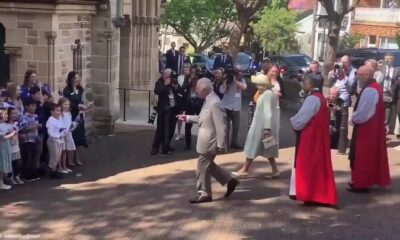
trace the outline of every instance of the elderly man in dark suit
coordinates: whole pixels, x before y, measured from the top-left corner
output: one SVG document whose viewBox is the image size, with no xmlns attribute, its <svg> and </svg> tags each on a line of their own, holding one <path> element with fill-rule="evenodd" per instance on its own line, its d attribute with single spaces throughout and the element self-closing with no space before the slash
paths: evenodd
<svg viewBox="0 0 400 240">
<path fill-rule="evenodd" d="M 214 93 L 211 81 L 205 77 L 198 80 L 196 87 L 196 94 L 201 98 L 206 99 L 199 115 L 179 115 L 177 116 L 180 121 L 192 123 L 197 123 L 199 127 L 197 145 L 196 149 L 199 154 L 199 158 L 197 168 L 197 190 L 198 194 L 193 198 L 189 200 L 191 204 L 198 203 L 211 202 L 212 200 L 211 181 L 211 175 L 222 185 L 227 185 L 227 191 L 224 197 L 229 197 L 234 191 L 239 182 L 235 179 L 226 171 L 217 165 L 214 161 L 217 154 L 226 151 L 227 135 L 227 126 L 226 113 L 219 97 Z"/>
<path fill-rule="evenodd" d="M 213 67 L 214 70 L 221 67 L 225 69 L 228 65 L 229 66 L 233 68 L 233 62 L 232 58 L 229 54 L 228 52 L 228 48 L 227 46 L 223 46 L 222 50 L 222 54 L 217 56 L 214 62 Z"/>
<path fill-rule="evenodd" d="M 382 71 L 384 78 L 383 82 L 381 83 L 384 93 L 384 95 L 388 95 L 392 97 L 392 100 L 390 108 L 391 109 L 391 113 L 389 117 L 389 129 L 388 134 L 394 134 L 396 119 L 398 116 L 400 121 L 400 68 L 393 66 L 394 61 L 394 57 L 393 53 L 388 52 L 385 56 L 385 64 L 382 69 Z"/>
<path fill-rule="evenodd" d="M 175 48 L 176 48 L 176 44 L 177 43 L 173 42 L 171 44 L 171 49 L 169 49 L 166 53 L 166 68 L 168 68 L 174 71 L 175 72 L 177 72 L 178 64 L 177 66 L 179 53 Z"/>
</svg>

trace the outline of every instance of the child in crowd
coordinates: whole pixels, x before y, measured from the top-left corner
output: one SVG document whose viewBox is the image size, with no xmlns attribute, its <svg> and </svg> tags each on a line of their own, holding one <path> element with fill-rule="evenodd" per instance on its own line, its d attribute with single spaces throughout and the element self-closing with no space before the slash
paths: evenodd
<svg viewBox="0 0 400 240">
<path fill-rule="evenodd" d="M 42 101 L 43 101 L 41 109 L 41 118 L 43 122 L 43 124 L 42 122 L 43 128 L 41 132 L 43 133 L 43 146 L 40 161 L 42 169 L 47 169 L 49 160 L 49 155 L 47 146 L 47 142 L 48 136 L 46 126 L 45 126 L 48 119 L 50 118 L 51 114 L 50 108 L 53 103 L 53 99 L 49 91 L 43 87 L 42 88 Z"/>
<path fill-rule="evenodd" d="M 49 168 L 51 169 L 50 178 L 61 178 L 63 177 L 59 174 L 61 170 L 60 161 L 62 152 L 65 148 L 64 138 L 69 130 L 65 128 L 64 123 L 62 119 L 62 114 L 61 107 L 57 104 L 53 104 L 51 107 L 51 116 L 48 120 L 46 124 L 48 135 L 49 137 L 47 141 L 47 144 L 49 152 Z"/>
<path fill-rule="evenodd" d="M 15 83 L 16 82 L 10 81 L 7 84 L 7 92 L 8 92 L 10 97 L 9 99 L 9 103 L 21 113 L 23 113 L 23 104 L 21 99 L 20 96 L 21 93 L 20 86 Z"/>
<path fill-rule="evenodd" d="M 8 108 L 12 106 L 8 103 L 9 93 L 3 88 L 1 89 L 0 90 L 0 107 L 4 108 Z"/>
<path fill-rule="evenodd" d="M 6 123 L 8 119 L 7 109 L 5 108 L 0 108 L 0 190 L 6 190 L 11 189 L 11 186 L 4 183 L 3 178 L 7 174 L 12 172 L 11 149 L 10 140 L 16 133 L 9 124 Z"/>
<path fill-rule="evenodd" d="M 68 131 L 65 138 L 65 150 L 63 153 L 62 161 L 66 161 L 67 160 L 69 166 L 75 166 L 74 161 L 74 156 L 78 156 L 76 151 L 76 147 L 72 136 L 72 131 L 76 128 L 77 124 L 77 123 L 72 121 L 72 115 L 70 111 L 70 102 L 67 98 L 61 97 L 63 98 L 60 98 L 58 103 L 62 108 L 62 116 L 64 123 L 65 127 Z M 64 169 L 70 172 L 73 171 L 67 168 L 66 169 L 65 163 L 63 163 Z"/>
<path fill-rule="evenodd" d="M 16 133 L 10 140 L 11 150 L 11 154 L 12 166 L 13 172 L 10 177 L 10 180 L 12 184 L 21 184 L 25 183 L 20 178 L 22 171 L 22 163 L 19 144 L 18 134 L 17 134 L 20 128 L 24 127 L 20 124 L 19 124 L 17 120 L 18 116 L 18 110 L 15 108 L 8 108 L 8 122 L 9 124 L 13 129 Z"/>
<path fill-rule="evenodd" d="M 39 142 L 39 135 L 38 130 L 43 126 L 38 122 L 38 117 L 36 113 L 36 102 L 32 99 L 27 99 L 24 103 L 25 112 L 22 118 L 22 122 L 25 127 L 19 131 L 19 136 L 21 151 L 21 155 L 23 163 L 22 177 L 28 181 L 33 181 L 38 180 L 38 173 L 39 163 L 37 159 L 37 154 Z"/>
</svg>

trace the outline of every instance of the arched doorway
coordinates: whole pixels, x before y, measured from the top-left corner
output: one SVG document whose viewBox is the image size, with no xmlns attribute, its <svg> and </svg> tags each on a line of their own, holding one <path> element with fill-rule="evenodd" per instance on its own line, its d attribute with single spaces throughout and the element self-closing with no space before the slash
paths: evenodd
<svg viewBox="0 0 400 240">
<path fill-rule="evenodd" d="M 5 86 L 5 85 L 7 81 L 10 77 L 10 64 L 8 55 L 5 54 L 5 45 L 4 47 L 6 40 L 6 31 L 4 25 L 0 23 L 0 86 Z"/>
</svg>

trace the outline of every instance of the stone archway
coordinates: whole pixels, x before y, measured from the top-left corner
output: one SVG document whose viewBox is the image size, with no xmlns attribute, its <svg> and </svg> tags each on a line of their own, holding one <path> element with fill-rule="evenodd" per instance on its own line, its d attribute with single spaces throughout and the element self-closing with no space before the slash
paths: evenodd
<svg viewBox="0 0 400 240">
<path fill-rule="evenodd" d="M 6 34 L 6 30 L 3 24 L 0 23 L 0 69 L 0 86 L 5 86 L 6 82 L 10 79 L 10 62 L 9 57 L 6 53 L 5 50 Z"/>
</svg>

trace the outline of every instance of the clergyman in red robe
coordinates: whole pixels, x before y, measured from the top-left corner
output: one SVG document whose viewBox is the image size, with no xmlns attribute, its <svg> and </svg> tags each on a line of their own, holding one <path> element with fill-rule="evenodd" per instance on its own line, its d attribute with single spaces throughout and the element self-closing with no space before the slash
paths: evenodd
<svg viewBox="0 0 400 240">
<path fill-rule="evenodd" d="M 367 66 L 362 66 L 358 71 L 358 80 L 362 88 L 360 96 L 355 104 L 354 111 L 348 122 L 354 125 L 349 157 L 351 170 L 352 168 L 350 187 L 347 191 L 354 192 L 368 192 L 373 185 L 378 185 L 383 187 L 387 186 L 391 183 L 388 160 L 386 140 L 385 121 L 385 114 L 383 98 L 383 92 L 379 84 L 373 78 L 373 70 Z"/>
<path fill-rule="evenodd" d="M 290 185 L 290 198 L 298 201 L 302 201 L 306 204 L 314 204 L 337 207 L 338 201 L 337 191 L 334 176 L 331 159 L 330 145 L 329 118 L 329 112 L 326 100 L 317 87 L 319 77 L 312 74 L 305 76 L 303 87 L 305 91 L 308 95 L 299 111 L 291 120 L 292 126 L 297 132 L 297 141 L 295 158 Z"/>
</svg>

